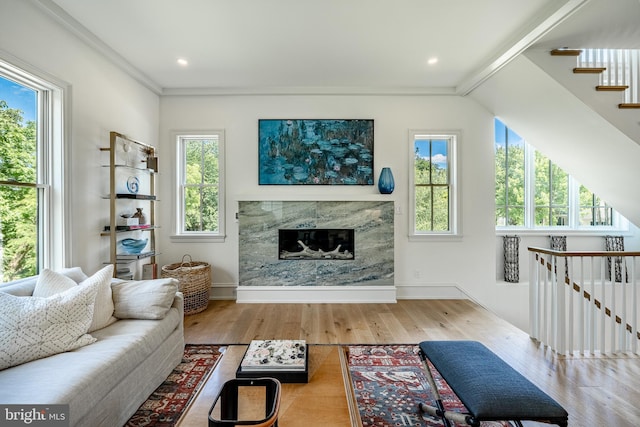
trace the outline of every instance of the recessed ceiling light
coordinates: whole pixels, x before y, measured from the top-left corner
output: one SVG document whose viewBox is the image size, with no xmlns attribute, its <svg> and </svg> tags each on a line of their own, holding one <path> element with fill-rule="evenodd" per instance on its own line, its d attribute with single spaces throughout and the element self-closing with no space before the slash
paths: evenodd
<svg viewBox="0 0 640 427">
<path fill-rule="evenodd" d="M 182 66 L 186 66 L 188 65 L 188 61 L 187 60 L 183 58 L 178 58 L 177 61 L 178 65 Z"/>
<path fill-rule="evenodd" d="M 438 58 L 436 57 L 431 57 L 433 58 L 429 58 L 427 62 L 429 65 L 433 65 L 437 63 L 438 62 Z"/>
</svg>

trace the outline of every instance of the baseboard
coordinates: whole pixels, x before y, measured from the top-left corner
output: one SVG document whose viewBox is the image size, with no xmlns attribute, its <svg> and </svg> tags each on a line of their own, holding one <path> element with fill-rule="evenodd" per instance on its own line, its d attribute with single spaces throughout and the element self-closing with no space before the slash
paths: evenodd
<svg viewBox="0 0 640 427">
<path fill-rule="evenodd" d="M 210 293 L 210 300 L 236 300 L 236 291 L 238 287 L 236 283 L 222 284 L 217 283 L 212 286 Z"/>
<path fill-rule="evenodd" d="M 240 303 L 396 303 L 396 286 L 315 286 L 311 287 L 293 286 L 238 286 L 236 301 Z"/>
<path fill-rule="evenodd" d="M 418 285 L 397 285 L 397 299 L 469 299 L 469 296 L 463 292 L 460 288 L 455 285 L 451 284 L 429 285 L 422 284 Z"/>
</svg>

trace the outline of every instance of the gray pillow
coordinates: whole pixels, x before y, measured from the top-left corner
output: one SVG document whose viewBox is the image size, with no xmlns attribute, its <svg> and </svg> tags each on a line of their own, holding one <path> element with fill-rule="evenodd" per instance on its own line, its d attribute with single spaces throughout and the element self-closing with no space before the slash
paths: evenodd
<svg viewBox="0 0 640 427">
<path fill-rule="evenodd" d="M 156 320 L 164 318 L 169 311 L 173 303 L 175 296 L 178 291 L 178 280 L 171 278 L 164 278 L 162 279 L 157 279 L 137 281 L 124 281 L 111 284 L 114 304 L 115 308 L 114 312 L 114 316 L 120 319 L 143 319 Z"/>
</svg>

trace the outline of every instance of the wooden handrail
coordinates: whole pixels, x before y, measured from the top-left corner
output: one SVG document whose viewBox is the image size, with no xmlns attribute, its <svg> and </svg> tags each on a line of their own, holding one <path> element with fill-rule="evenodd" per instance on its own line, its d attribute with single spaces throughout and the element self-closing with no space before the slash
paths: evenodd
<svg viewBox="0 0 640 427">
<path fill-rule="evenodd" d="M 596 257 L 600 256 L 604 257 L 619 256 L 640 256 L 640 252 L 632 251 L 561 251 L 543 248 L 528 247 L 528 251 L 536 253 L 536 257 L 540 262 L 549 272 L 553 271 L 551 262 L 546 261 L 538 254 L 543 254 L 564 257 Z M 571 281 L 569 277 L 565 276 L 564 283 L 580 295 L 581 292 L 584 299 L 591 301 L 592 295 L 588 292 L 582 289 L 580 285 Z M 605 306 L 604 311 L 605 315 L 615 320 L 616 323 L 622 325 L 623 323 L 622 319 L 618 316 L 613 317 L 611 309 Z M 598 309 L 603 310 L 602 304 L 597 298 L 593 297 L 594 304 Z M 630 324 L 626 323 L 625 328 L 629 333 L 633 333 L 633 328 Z M 640 331 L 636 332 L 637 339 L 640 339 Z"/>
<path fill-rule="evenodd" d="M 640 256 L 640 251 L 562 251 L 545 248 L 532 247 L 528 247 L 528 251 L 563 257 L 598 257 L 625 256 L 629 257 L 636 256 Z"/>
</svg>

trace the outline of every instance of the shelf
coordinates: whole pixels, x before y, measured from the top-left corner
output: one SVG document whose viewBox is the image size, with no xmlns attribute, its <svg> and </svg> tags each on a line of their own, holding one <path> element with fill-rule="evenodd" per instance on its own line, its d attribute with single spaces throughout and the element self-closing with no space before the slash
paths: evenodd
<svg viewBox="0 0 640 427">
<path fill-rule="evenodd" d="M 158 201 L 155 195 L 136 194 L 132 193 L 118 193 L 114 195 L 116 199 L 122 199 L 141 200 L 154 201 Z M 110 199 L 110 195 L 106 195 L 102 197 L 105 199 Z"/>
<path fill-rule="evenodd" d="M 108 165 L 100 165 L 109 170 L 109 188 L 107 194 L 100 197 L 109 201 L 109 218 L 105 221 L 107 225 L 100 231 L 100 235 L 108 237 L 110 241 L 109 256 L 109 263 L 121 267 L 115 269 L 113 276 L 130 279 L 138 276 L 139 268 L 138 262 L 142 260 L 155 264 L 157 254 L 155 230 L 160 227 L 155 225 L 155 210 L 156 192 L 155 182 L 157 175 L 158 158 L 155 147 L 132 139 L 113 130 L 110 134 L 110 142 L 107 148 L 101 147 L 100 151 L 109 152 L 109 158 Z M 143 231 L 148 233 L 147 251 L 139 254 L 119 254 L 119 241 L 123 233 L 130 233 L 134 231 Z M 129 221 L 133 225 L 120 225 L 128 222 L 119 220 L 122 212 L 118 212 L 121 208 L 130 207 L 135 204 L 138 211 L 145 209 L 145 224 L 139 225 L 137 221 Z M 129 200 L 134 202 L 117 203 L 118 200 Z M 126 175 L 130 175 L 125 181 L 121 182 Z"/>
<path fill-rule="evenodd" d="M 151 257 L 156 255 L 158 254 L 154 251 L 148 251 L 150 252 L 146 252 L 138 254 L 116 254 L 116 259 L 118 262 L 131 261 L 135 261 Z"/>
<path fill-rule="evenodd" d="M 137 167 L 129 165 L 123 164 L 116 164 L 112 166 L 117 169 L 120 168 L 133 170 L 152 174 L 156 174 L 157 173 L 154 169 L 145 167 Z M 109 165 L 102 165 L 102 167 L 108 168 L 112 167 Z"/>
<path fill-rule="evenodd" d="M 155 230 L 161 227 L 157 226 L 145 225 L 147 226 L 116 226 L 116 233 L 123 233 L 137 231 L 146 231 Z M 110 236 L 110 226 L 108 225 L 104 227 L 104 231 L 100 234 L 103 236 Z"/>
</svg>

